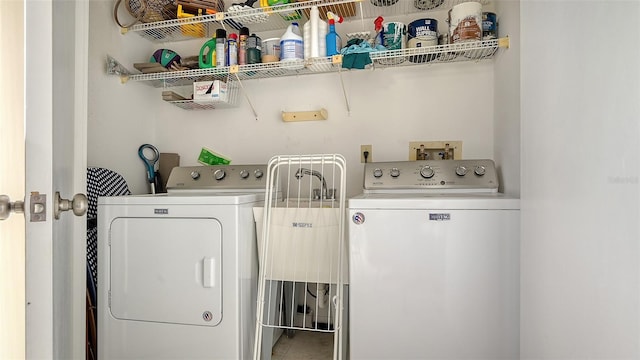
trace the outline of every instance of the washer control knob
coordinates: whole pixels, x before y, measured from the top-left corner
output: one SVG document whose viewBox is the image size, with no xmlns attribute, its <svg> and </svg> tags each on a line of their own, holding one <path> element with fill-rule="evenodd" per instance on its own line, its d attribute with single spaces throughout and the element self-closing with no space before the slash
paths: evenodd
<svg viewBox="0 0 640 360">
<path fill-rule="evenodd" d="M 246 170 L 241 170 L 240 172 L 240 176 L 243 180 L 244 179 L 248 178 L 249 174 L 250 173 Z"/>
<path fill-rule="evenodd" d="M 258 179 L 262 178 L 263 176 L 263 171 L 259 169 L 258 169 L 254 171 L 254 176 Z"/>
<path fill-rule="evenodd" d="M 193 180 L 198 180 L 200 178 L 200 174 L 199 172 L 194 170 L 194 171 L 191 172 L 190 175 Z"/>
<path fill-rule="evenodd" d="M 214 178 L 217 180 L 221 180 L 225 178 L 226 174 L 225 170 L 221 169 L 219 169 L 214 172 Z"/>
<path fill-rule="evenodd" d="M 462 176 L 466 175 L 467 171 L 468 171 L 466 167 L 461 165 L 457 166 L 455 171 L 458 176 Z"/>
<path fill-rule="evenodd" d="M 378 178 L 382 177 L 383 173 L 383 171 L 379 168 L 375 168 L 373 172 L 373 176 L 376 178 Z"/>
<path fill-rule="evenodd" d="M 392 168 L 390 171 L 390 176 L 394 178 L 397 178 L 400 174 L 400 170 L 397 168 Z"/>
<path fill-rule="evenodd" d="M 427 165 L 420 169 L 420 175 L 424 178 L 428 179 L 433 177 L 435 175 L 435 171 L 434 170 L 431 166 Z"/>
<path fill-rule="evenodd" d="M 486 171 L 485 167 L 480 165 L 481 166 L 476 166 L 474 170 L 474 173 L 479 176 L 483 176 L 486 172 Z"/>
</svg>

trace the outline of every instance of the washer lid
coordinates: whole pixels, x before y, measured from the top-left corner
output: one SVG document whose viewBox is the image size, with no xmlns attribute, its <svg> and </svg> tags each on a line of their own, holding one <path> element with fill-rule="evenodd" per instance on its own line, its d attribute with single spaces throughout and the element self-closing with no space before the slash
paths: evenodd
<svg viewBox="0 0 640 360">
<path fill-rule="evenodd" d="M 207 326 L 216 326 L 222 321 L 222 227 L 220 222 L 213 218 L 114 218 L 109 229 L 110 293 L 109 306 L 112 316 L 118 319 L 165 323 Z"/>
</svg>

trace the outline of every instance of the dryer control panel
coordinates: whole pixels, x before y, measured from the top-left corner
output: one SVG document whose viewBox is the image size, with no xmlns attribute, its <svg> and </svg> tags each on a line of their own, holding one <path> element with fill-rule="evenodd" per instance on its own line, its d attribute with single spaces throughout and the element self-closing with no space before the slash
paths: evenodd
<svg viewBox="0 0 640 360">
<path fill-rule="evenodd" d="M 266 165 L 224 165 L 202 166 L 176 167 L 171 171 L 167 184 L 167 189 L 169 192 L 177 190 L 249 190 L 264 191 L 266 184 Z"/>
<path fill-rule="evenodd" d="M 364 193 L 378 192 L 378 193 L 403 191 L 408 192 L 419 192 L 423 191 L 434 192 L 485 192 L 492 193 L 497 192 L 499 183 L 494 162 L 488 159 L 480 159 L 476 160 L 435 160 L 388 162 L 374 162 L 365 164 L 364 183 Z"/>
</svg>

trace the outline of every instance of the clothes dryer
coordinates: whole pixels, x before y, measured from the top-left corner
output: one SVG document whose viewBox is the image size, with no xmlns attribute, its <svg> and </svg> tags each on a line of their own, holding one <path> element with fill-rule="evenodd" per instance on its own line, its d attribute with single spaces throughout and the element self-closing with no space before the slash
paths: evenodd
<svg viewBox="0 0 640 360">
<path fill-rule="evenodd" d="M 519 355 L 519 200 L 497 193 L 498 179 L 493 160 L 443 160 L 365 164 L 364 193 L 349 200 L 349 206 L 350 332 L 350 359 L 355 360 L 388 359 L 517 359 Z"/>
<path fill-rule="evenodd" d="M 255 228 L 252 209 L 265 198 L 265 165 L 226 165 L 218 166 L 177 167 L 172 171 L 167 184 L 168 194 L 98 198 L 98 348 L 100 359 L 251 359 L 254 340 L 258 266 Z"/>
</svg>

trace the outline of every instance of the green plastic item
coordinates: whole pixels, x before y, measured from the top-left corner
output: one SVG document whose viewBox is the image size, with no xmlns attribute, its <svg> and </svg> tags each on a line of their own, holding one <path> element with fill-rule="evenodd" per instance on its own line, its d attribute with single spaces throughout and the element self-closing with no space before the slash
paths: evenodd
<svg viewBox="0 0 640 360">
<path fill-rule="evenodd" d="M 216 66 L 216 37 L 210 39 L 204 43 L 200 50 L 199 57 L 199 68 L 212 68 Z"/>
<path fill-rule="evenodd" d="M 209 149 L 203 147 L 200 154 L 198 158 L 198 162 L 204 165 L 226 165 L 230 164 L 231 160 L 224 157 L 223 155 L 216 153 Z"/>
</svg>

